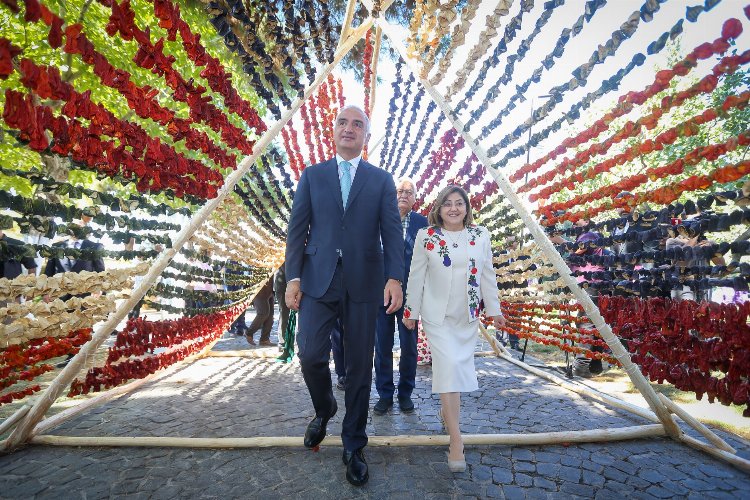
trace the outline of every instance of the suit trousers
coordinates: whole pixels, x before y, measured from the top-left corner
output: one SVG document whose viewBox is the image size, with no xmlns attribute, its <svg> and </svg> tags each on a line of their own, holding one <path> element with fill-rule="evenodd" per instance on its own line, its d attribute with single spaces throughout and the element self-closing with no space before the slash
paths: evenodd
<svg viewBox="0 0 750 500">
<path fill-rule="evenodd" d="M 397 324 L 399 333 L 400 349 L 398 397 L 403 398 L 410 397 L 415 387 L 417 360 L 417 329 L 408 330 L 403 323 L 403 307 L 393 314 L 386 314 L 386 308 L 380 305 L 377 320 L 375 359 L 376 388 L 380 398 L 393 399 L 395 388 L 393 374 L 394 320 Z"/>
<path fill-rule="evenodd" d="M 345 403 L 346 413 L 343 420 L 341 436 L 345 450 L 353 451 L 367 445 L 366 427 L 368 416 L 371 387 L 375 330 L 378 302 L 354 302 L 345 288 L 341 263 L 339 261 L 330 285 L 322 297 L 318 298 L 303 295 L 299 312 L 298 351 L 303 376 L 317 416 L 329 416 L 334 403 L 330 366 L 331 332 L 338 320 L 344 328 L 342 332 L 345 368 Z"/>
<path fill-rule="evenodd" d="M 259 341 L 269 341 L 274 319 L 273 314 L 274 310 L 273 305 L 274 298 L 272 294 L 264 296 L 258 295 L 254 300 L 253 304 L 255 308 L 256 315 L 252 322 L 247 328 L 245 334 L 250 337 L 254 335 L 256 331 L 261 330 Z"/>
</svg>

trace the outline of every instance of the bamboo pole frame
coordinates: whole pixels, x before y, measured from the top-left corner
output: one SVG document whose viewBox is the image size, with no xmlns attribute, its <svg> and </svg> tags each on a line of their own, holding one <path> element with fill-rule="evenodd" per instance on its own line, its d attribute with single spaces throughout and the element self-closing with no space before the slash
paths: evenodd
<svg viewBox="0 0 750 500">
<path fill-rule="evenodd" d="M 340 49 L 344 42 L 348 37 L 351 30 L 351 24 L 353 20 L 354 14 L 355 9 L 357 4 L 357 0 L 348 0 L 347 6 L 344 19 L 342 23 L 342 27 L 338 44 L 337 51 Z"/>
<path fill-rule="evenodd" d="M 714 457 L 727 462 L 741 470 L 750 474 L 750 461 L 741 457 L 702 442 L 688 435 L 682 434 L 679 438 L 680 441 L 693 448 L 704 452 Z"/>
<path fill-rule="evenodd" d="M 206 438 L 162 437 L 90 437 L 47 435 L 39 435 L 31 439 L 32 444 L 63 446 L 155 447 L 196 448 L 237 448 L 302 447 L 302 437 Z M 556 444 L 604 442 L 627 440 L 664 436 L 666 432 L 660 423 L 638 426 L 592 430 L 521 434 L 468 434 L 462 436 L 465 445 L 493 445 L 524 446 Z M 449 435 L 400 435 L 398 436 L 373 436 L 368 439 L 368 446 L 384 447 L 417 446 L 444 446 L 449 444 Z M 327 436 L 321 444 L 339 447 L 343 445 L 339 436 Z"/>
<path fill-rule="evenodd" d="M 659 396 L 670 411 L 680 417 L 685 422 L 695 429 L 716 447 L 729 453 L 736 454 L 737 450 L 735 449 L 706 426 L 692 416 L 663 394 L 659 394 Z"/>
<path fill-rule="evenodd" d="M 4 434 L 8 431 L 22 418 L 27 414 L 31 407 L 30 405 L 26 404 L 17 410 L 0 424 L 0 435 Z"/>
<path fill-rule="evenodd" d="M 243 358 L 266 359 L 274 359 L 278 357 L 279 353 L 275 348 L 269 348 L 267 349 L 241 350 L 221 351 L 211 351 L 206 353 L 205 357 L 230 358 Z"/>
<path fill-rule="evenodd" d="M 378 26 L 376 29 L 376 35 L 371 64 L 371 81 L 369 82 L 370 90 L 370 105 L 368 111 L 367 109 L 368 116 L 372 116 L 372 111 L 375 106 L 376 92 L 377 74 L 379 58 L 379 54 L 381 49 L 382 33 L 382 29 Z"/>
<path fill-rule="evenodd" d="M 370 16 L 361 25 L 354 29 L 337 50 L 332 62 L 324 67 L 311 85 L 307 87 L 302 97 L 296 100 L 290 109 L 285 112 L 281 119 L 265 132 L 255 145 L 252 154 L 241 161 L 236 170 L 227 177 L 216 198 L 210 200 L 196 212 L 191 221 L 177 235 L 171 248 L 166 249 L 156 260 L 139 285 L 132 293 L 130 297 L 121 304 L 95 332 L 92 337 L 52 382 L 21 421 L 5 442 L 2 450 L 12 449 L 20 445 L 28 439 L 34 427 L 43 417 L 49 408 L 79 372 L 87 357 L 96 350 L 143 296 L 185 243 L 206 220 L 213 210 L 218 207 L 286 124 L 333 70 L 340 61 L 374 24 L 374 19 Z"/>
<path fill-rule="evenodd" d="M 514 208 L 543 252 L 592 321 L 635 386 L 641 392 L 652 410 L 663 424 L 667 433 L 675 439 L 680 436 L 681 431 L 672 416 L 638 368 L 632 361 L 629 354 L 612 332 L 589 295 L 579 287 L 569 268 L 542 229 L 518 196 L 503 173 L 497 170 L 487 153 L 464 128 L 464 124 L 457 118 L 452 109 L 434 86 L 420 76 L 420 72 L 413 61 L 409 58 L 405 49 L 394 32 L 392 25 L 381 16 L 378 23 L 413 75 L 424 87 L 452 125 L 461 135 L 465 142 L 495 180 L 505 196 Z M 370 8 L 370 0 L 362 0 Z"/>
<path fill-rule="evenodd" d="M 659 422 L 658 417 L 654 413 L 649 410 L 587 387 L 583 387 L 569 382 L 561 378 L 534 367 L 514 358 L 508 354 L 498 354 L 499 357 L 534 374 L 567 390 L 590 398 L 607 405 L 624 410 L 639 416 L 652 422 Z M 489 334 L 483 326 L 480 326 L 480 330 L 490 344 L 494 346 L 497 342 Z"/>
</svg>

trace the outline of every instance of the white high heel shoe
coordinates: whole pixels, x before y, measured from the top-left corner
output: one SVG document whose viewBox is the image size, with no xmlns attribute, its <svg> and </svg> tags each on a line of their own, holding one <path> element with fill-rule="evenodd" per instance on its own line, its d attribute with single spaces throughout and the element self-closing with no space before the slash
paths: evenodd
<svg viewBox="0 0 750 500">
<path fill-rule="evenodd" d="M 466 462 L 465 458 L 460 460 L 451 460 L 450 457 L 449 452 L 446 452 L 447 461 L 448 463 L 448 467 L 450 471 L 456 473 L 465 472 L 466 468 Z"/>
</svg>

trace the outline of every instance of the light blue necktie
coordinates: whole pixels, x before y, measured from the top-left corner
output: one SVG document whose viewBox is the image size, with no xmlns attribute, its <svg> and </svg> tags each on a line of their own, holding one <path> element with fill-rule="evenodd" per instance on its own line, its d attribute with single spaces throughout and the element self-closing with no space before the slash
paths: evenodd
<svg viewBox="0 0 750 500">
<path fill-rule="evenodd" d="M 340 180 L 341 191 L 343 203 L 344 208 L 346 208 L 352 182 L 350 169 L 351 163 L 347 161 L 343 161 L 339 164 L 342 170 L 342 174 Z"/>
</svg>

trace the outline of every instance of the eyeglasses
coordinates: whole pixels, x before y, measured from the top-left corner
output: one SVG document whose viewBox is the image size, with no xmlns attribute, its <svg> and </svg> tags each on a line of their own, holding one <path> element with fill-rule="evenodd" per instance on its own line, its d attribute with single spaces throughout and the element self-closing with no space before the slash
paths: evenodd
<svg viewBox="0 0 750 500">
<path fill-rule="evenodd" d="M 397 189 L 397 191 L 396 191 L 398 196 L 405 195 L 405 196 L 410 197 L 414 195 L 415 194 L 414 191 L 411 190 Z"/>
<path fill-rule="evenodd" d="M 450 201 L 445 201 L 447 202 L 442 203 L 441 207 L 443 208 L 450 209 L 456 207 L 454 208 L 460 209 L 465 208 L 466 205 L 464 201 L 458 201 L 454 203 Z"/>
</svg>

